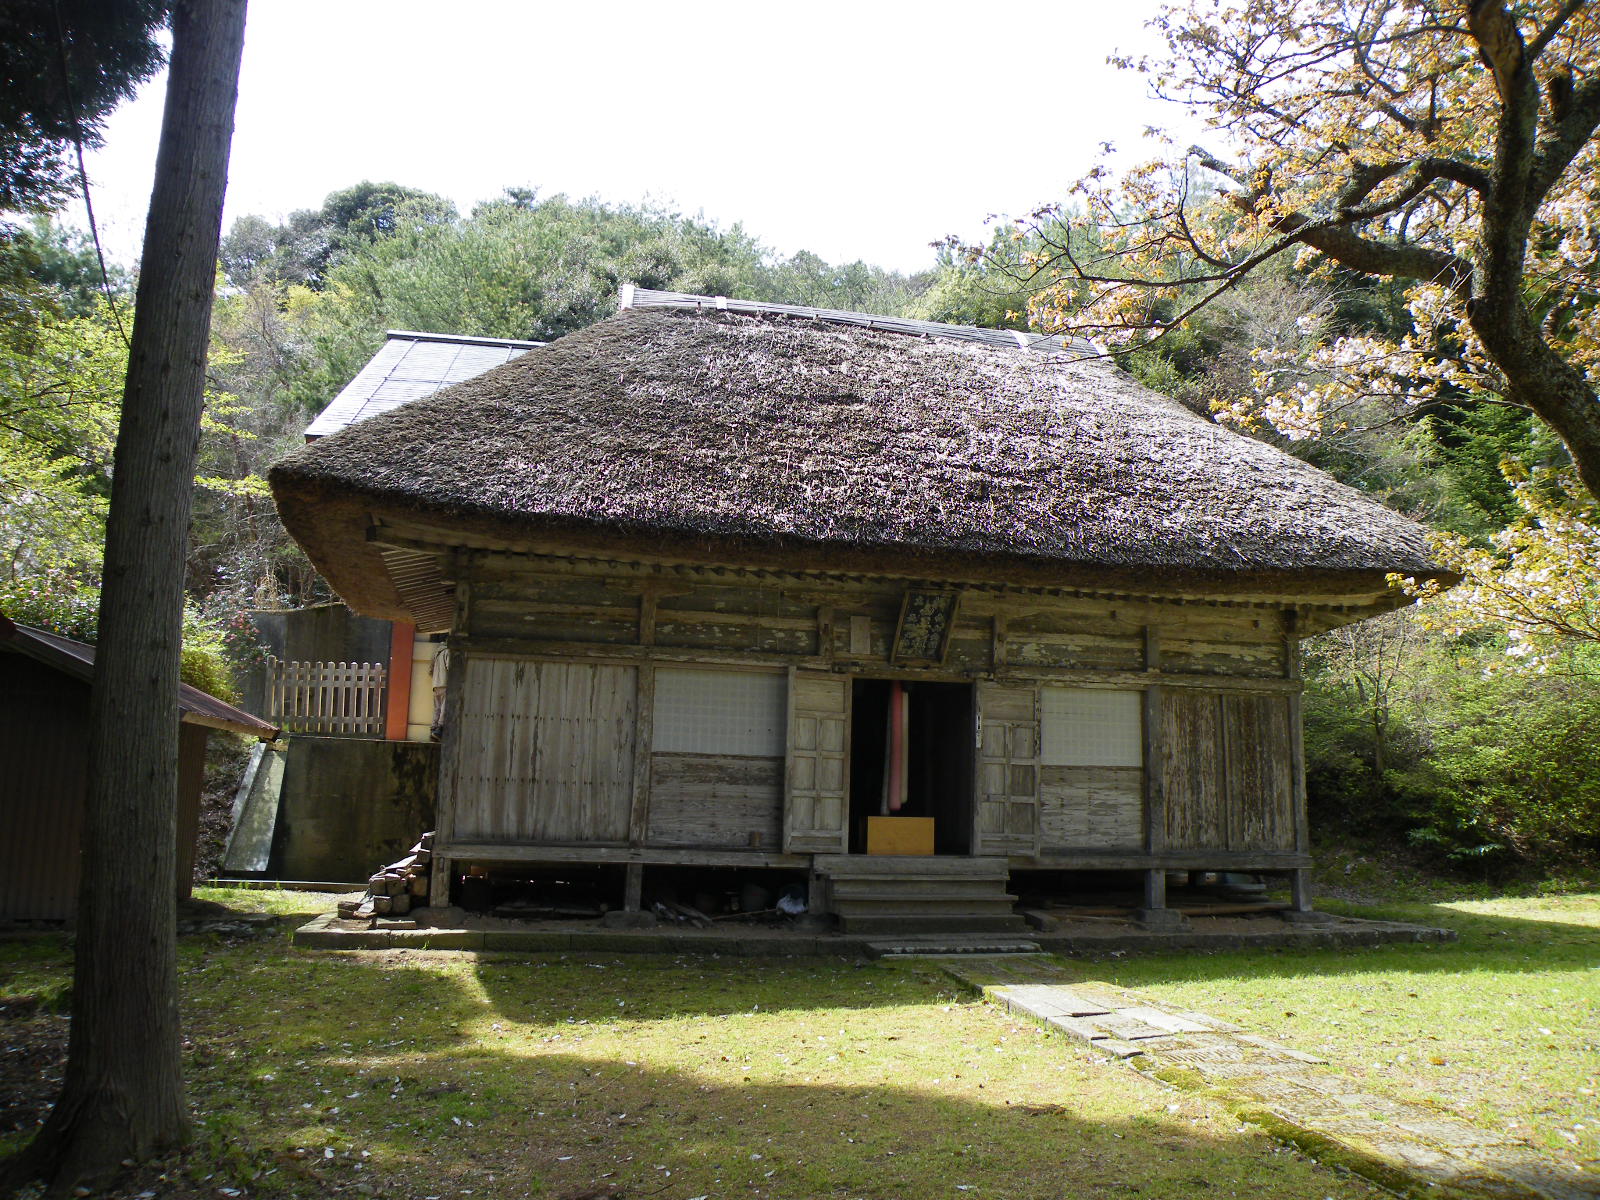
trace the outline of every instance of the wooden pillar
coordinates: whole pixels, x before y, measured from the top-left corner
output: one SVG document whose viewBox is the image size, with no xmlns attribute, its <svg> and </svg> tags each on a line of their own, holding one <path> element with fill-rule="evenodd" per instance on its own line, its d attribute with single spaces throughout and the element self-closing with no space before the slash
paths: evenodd
<svg viewBox="0 0 1600 1200">
<path fill-rule="evenodd" d="M 1145 853 L 1152 856 L 1163 852 L 1166 842 L 1166 804 L 1163 769 L 1163 705 L 1164 688 L 1153 684 L 1144 689 L 1142 748 L 1144 780 L 1144 806 L 1143 839 Z"/>
<path fill-rule="evenodd" d="M 647 842 L 648 834 L 651 773 L 651 754 L 653 739 L 653 706 L 655 686 L 654 665 L 643 662 L 637 667 L 633 759 L 633 773 L 629 827 L 629 846 L 641 847 Z"/>
<path fill-rule="evenodd" d="M 1297 869 L 1290 872 L 1290 878 L 1292 910 L 1296 913 L 1308 913 L 1312 911 L 1311 872 L 1307 869 Z"/>
<path fill-rule="evenodd" d="M 384 738 L 390 741 L 407 741 L 412 683 L 413 647 L 415 639 L 415 626 L 407 622 L 392 622 L 386 694 L 385 727 Z"/>
<path fill-rule="evenodd" d="M 1149 910 L 1166 910 L 1166 873 L 1164 869 L 1152 868 L 1144 871 L 1144 909 Z"/>
<path fill-rule="evenodd" d="M 631 914 L 641 912 L 642 892 L 643 864 L 638 862 L 630 862 L 626 865 L 624 911 Z"/>
<path fill-rule="evenodd" d="M 1303 725 L 1302 694 L 1296 689 L 1287 699 L 1289 734 L 1291 804 L 1294 850 L 1302 855 L 1310 852 Z M 1296 681 L 1301 679 L 1297 613 L 1292 608 L 1284 614 L 1284 646 L 1285 678 Z"/>
<path fill-rule="evenodd" d="M 1188 919 L 1180 912 L 1167 906 L 1166 875 L 1165 868 L 1151 867 L 1144 871 L 1144 906 L 1136 912 L 1135 917 L 1141 926 L 1149 930 L 1172 932 L 1189 928 Z"/>
<path fill-rule="evenodd" d="M 428 904 L 434 908 L 448 907 L 450 903 L 452 861 L 435 852 L 431 859 Z"/>
<path fill-rule="evenodd" d="M 446 677 L 441 729 L 436 806 L 436 820 L 429 897 L 429 905 L 443 908 L 450 904 L 453 864 L 449 853 L 453 830 L 454 800 L 458 777 L 458 760 L 464 704 L 463 691 L 469 666 L 469 655 L 456 639 L 466 631 L 470 587 L 464 578 L 459 578 L 456 586 L 454 632 L 449 642 L 451 665 Z"/>
<path fill-rule="evenodd" d="M 1152 682 L 1144 689 L 1142 758 L 1144 770 L 1144 849 L 1152 864 L 1144 871 L 1144 904 L 1135 916 L 1145 928 L 1172 931 L 1188 928 L 1187 918 L 1167 906 L 1166 870 L 1153 864 L 1166 848 L 1166 800 L 1164 786 L 1163 709 L 1164 690 L 1159 683 Z M 1144 629 L 1144 666 L 1148 674 L 1158 677 L 1161 669 L 1161 650 L 1158 628 L 1148 624 Z"/>
</svg>

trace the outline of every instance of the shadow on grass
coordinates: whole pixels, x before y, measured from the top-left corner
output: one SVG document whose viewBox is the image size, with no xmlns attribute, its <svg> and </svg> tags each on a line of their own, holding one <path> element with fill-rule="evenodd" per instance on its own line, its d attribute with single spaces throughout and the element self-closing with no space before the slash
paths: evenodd
<svg viewBox="0 0 1600 1200">
<path fill-rule="evenodd" d="M 1204 1101 L 1173 1094 L 1029 1026 L 1015 1026 L 985 1007 L 957 1002 L 933 975 L 814 963 L 501 959 L 386 951 L 350 954 L 296 952 L 284 938 L 186 938 L 180 951 L 189 1090 L 197 1120 L 197 1145 L 172 1196 L 210 1196 L 223 1185 L 258 1195 L 321 1196 L 352 1190 L 395 1198 L 471 1194 L 498 1198 L 606 1196 L 811 1197 L 1187 1197 L 1220 1189 L 1270 1200 L 1326 1195 L 1348 1200 L 1377 1194 L 1288 1152 Z M 66 943 L 0 957 L 0 988 L 25 993 L 71 970 Z M 8 1027 L 8 1042 L 22 1042 L 49 1017 Z"/>
<path fill-rule="evenodd" d="M 1375 1196 L 1371 1190 L 1291 1154 L 1197 1098 L 1181 1098 L 1033 1028 L 1010 1025 L 985 1007 L 955 1002 L 937 981 L 914 972 L 745 962 L 492 959 L 383 952 L 351 956 L 218 944 L 190 949 L 184 965 L 191 1087 L 204 1135 L 194 1170 L 259 1193 L 323 1195 L 367 1182 L 381 1195 L 600 1196 L 751 1197 L 1184 1197 L 1220 1189 L 1263 1198 Z"/>
</svg>

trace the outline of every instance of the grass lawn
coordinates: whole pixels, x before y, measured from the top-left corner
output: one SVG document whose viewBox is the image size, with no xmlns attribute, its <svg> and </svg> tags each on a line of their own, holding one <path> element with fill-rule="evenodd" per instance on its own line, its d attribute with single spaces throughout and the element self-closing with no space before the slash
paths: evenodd
<svg viewBox="0 0 1600 1200">
<path fill-rule="evenodd" d="M 957 993 L 931 967 L 716 959 L 479 956 L 395 951 L 348 953 L 296 951 L 276 934 L 237 941 L 198 935 L 181 941 L 190 1091 L 198 1124 L 198 1151 L 166 1181 L 143 1178 L 125 1193 L 215 1197 L 222 1186 L 250 1195 L 433 1197 L 811 1198 L 1124 1197 L 1376 1198 L 1381 1193 L 1279 1146 L 1205 1097 L 1183 1095 Z M 7 1056 L 59 1043 L 69 953 L 63 939 L 0 942 L 0 998 Z M 292 909 L 295 901 L 257 895 L 251 904 Z M 21 1143 L 28 1129 L 0 1135 L 0 1151 Z"/>
<path fill-rule="evenodd" d="M 1074 965 L 1074 970 L 1224 1017 L 1324 1058 L 1363 1090 L 1436 1107 L 1488 1128 L 1512 1130 L 1552 1155 L 1600 1174 L 1600 893 L 1536 898 L 1358 904 L 1326 900 L 1319 907 L 1349 915 L 1406 920 L 1456 929 L 1461 939 L 1452 945 L 1395 945 L 1373 949 L 1162 955 Z"/>
</svg>

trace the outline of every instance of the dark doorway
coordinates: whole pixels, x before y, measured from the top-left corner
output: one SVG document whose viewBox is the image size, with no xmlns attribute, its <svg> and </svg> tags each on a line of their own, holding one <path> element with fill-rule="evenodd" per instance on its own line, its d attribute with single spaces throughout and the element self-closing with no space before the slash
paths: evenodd
<svg viewBox="0 0 1600 1200">
<path fill-rule="evenodd" d="M 894 815 L 933 818 L 936 854 L 966 855 L 971 852 L 974 718 L 974 689 L 968 684 L 901 681 L 907 703 L 907 792 L 905 805 Z M 858 679 L 853 682 L 850 758 L 850 853 L 866 853 L 867 817 L 884 815 L 884 791 L 892 680 Z"/>
</svg>

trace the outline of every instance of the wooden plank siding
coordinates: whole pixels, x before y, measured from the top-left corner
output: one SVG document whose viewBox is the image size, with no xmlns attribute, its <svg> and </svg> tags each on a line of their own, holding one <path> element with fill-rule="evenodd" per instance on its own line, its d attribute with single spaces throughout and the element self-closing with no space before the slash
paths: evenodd
<svg viewBox="0 0 1600 1200">
<path fill-rule="evenodd" d="M 781 844 L 782 828 L 784 758 L 705 755 L 656 752 L 651 757 L 650 800 L 647 843 L 655 847 L 701 846 L 734 849 L 775 849 Z"/>
<path fill-rule="evenodd" d="M 1143 841 L 1144 771 L 1139 767 L 1046 766 L 1041 768 L 1040 835 L 1042 853 L 1065 852 L 1080 848 L 1137 850 Z"/>
<path fill-rule="evenodd" d="M 964 594 L 944 662 L 914 669 L 890 664 L 889 653 L 905 590 L 919 582 L 718 567 L 676 572 L 646 564 L 465 550 L 450 565 L 461 602 L 451 644 L 459 694 L 445 748 L 446 845 L 505 847 L 509 858 L 539 852 L 614 854 L 787 856 L 848 852 L 852 678 L 898 678 L 969 682 L 977 687 L 971 852 L 1008 855 L 1017 866 L 1077 863 L 1275 862 L 1305 852 L 1296 806 L 1294 645 L 1280 604 L 976 588 Z M 784 672 L 786 741 L 772 751 L 707 752 L 654 743 L 654 673 L 685 671 Z M 1053 766 L 1041 761 L 1042 686 L 1107 687 L 1140 694 L 1143 766 Z"/>
<path fill-rule="evenodd" d="M 623 843 L 627 840 L 633 796 L 636 679 L 632 666 L 544 662 L 469 657 L 462 667 L 461 731 L 454 746 L 456 760 L 451 770 L 453 837 L 462 840 Z"/>
<path fill-rule="evenodd" d="M 1165 802 L 1165 845 L 1177 849 L 1211 848 L 1240 851 L 1295 850 L 1294 791 L 1290 707 L 1285 697 L 1235 693 L 1171 692 L 1164 698 L 1161 764 Z"/>
</svg>

